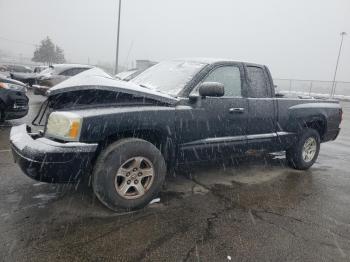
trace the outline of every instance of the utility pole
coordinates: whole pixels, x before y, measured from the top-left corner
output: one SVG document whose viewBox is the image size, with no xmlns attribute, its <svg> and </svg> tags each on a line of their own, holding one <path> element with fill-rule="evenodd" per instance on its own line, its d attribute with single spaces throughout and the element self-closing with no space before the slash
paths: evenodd
<svg viewBox="0 0 350 262">
<path fill-rule="evenodd" d="M 341 35 L 341 39 L 339 51 L 336 64 L 334 76 L 332 85 L 331 96 L 333 97 L 335 93 L 335 84 L 336 78 L 339 62 L 340 57 L 343 43 L 344 36 L 348 33 L 345 32 L 341 32 L 340 35 Z"/>
<path fill-rule="evenodd" d="M 114 74 L 117 74 L 118 72 L 119 49 L 119 45 L 120 29 L 121 12 L 121 4 L 122 0 L 119 0 L 118 18 L 118 20 L 117 35 L 116 52 L 116 59 L 115 63 Z"/>
</svg>

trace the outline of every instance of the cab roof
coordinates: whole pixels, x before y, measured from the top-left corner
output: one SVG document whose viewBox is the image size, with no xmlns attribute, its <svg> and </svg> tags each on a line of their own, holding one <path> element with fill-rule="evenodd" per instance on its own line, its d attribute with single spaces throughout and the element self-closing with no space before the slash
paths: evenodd
<svg viewBox="0 0 350 262">
<path fill-rule="evenodd" d="M 212 64 L 229 62 L 236 63 L 251 65 L 261 66 L 263 65 L 249 62 L 239 61 L 231 59 L 223 58 L 217 58 L 199 57 L 189 57 L 191 58 L 186 58 L 174 59 L 172 60 L 178 61 L 197 62 L 197 63 Z"/>
</svg>

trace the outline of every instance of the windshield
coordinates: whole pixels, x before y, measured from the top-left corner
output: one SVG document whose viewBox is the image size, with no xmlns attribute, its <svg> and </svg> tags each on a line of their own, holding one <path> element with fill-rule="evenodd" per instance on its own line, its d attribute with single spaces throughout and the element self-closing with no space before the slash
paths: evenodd
<svg viewBox="0 0 350 262">
<path fill-rule="evenodd" d="M 193 77 L 197 73 L 206 65 L 205 63 L 175 60 L 171 61 L 162 62 L 150 68 L 130 81 L 141 86 L 149 88 L 160 92 L 170 94 L 168 95 L 176 96 Z"/>
</svg>

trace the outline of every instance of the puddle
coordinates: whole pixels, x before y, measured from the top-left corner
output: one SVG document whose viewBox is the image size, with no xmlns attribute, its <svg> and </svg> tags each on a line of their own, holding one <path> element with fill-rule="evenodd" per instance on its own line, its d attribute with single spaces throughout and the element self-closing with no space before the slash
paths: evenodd
<svg viewBox="0 0 350 262">
<path fill-rule="evenodd" d="M 285 174 L 284 170 L 267 170 L 263 171 L 249 172 L 251 174 L 241 174 L 237 175 L 232 178 L 232 181 L 237 183 L 244 184 L 252 185 L 264 183 L 268 182 L 277 178 L 281 176 L 286 175 Z"/>
<path fill-rule="evenodd" d="M 35 196 L 33 196 L 34 199 L 38 199 L 44 202 L 47 202 L 53 199 L 57 198 L 57 194 L 55 193 L 51 193 L 47 194 L 39 194 Z"/>
<path fill-rule="evenodd" d="M 46 185 L 48 184 L 43 182 L 39 182 L 32 185 L 36 187 L 38 186 L 45 185 Z"/>
</svg>

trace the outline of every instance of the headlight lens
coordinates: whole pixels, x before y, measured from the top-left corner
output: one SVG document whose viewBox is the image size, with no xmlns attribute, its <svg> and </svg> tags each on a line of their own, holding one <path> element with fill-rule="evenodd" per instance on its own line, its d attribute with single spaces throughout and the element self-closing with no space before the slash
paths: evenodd
<svg viewBox="0 0 350 262">
<path fill-rule="evenodd" d="M 52 112 L 49 117 L 46 129 L 45 135 L 49 137 L 60 139 L 66 141 L 77 141 L 79 140 L 82 123 L 82 118 L 77 114 L 70 112 Z"/>
</svg>

